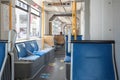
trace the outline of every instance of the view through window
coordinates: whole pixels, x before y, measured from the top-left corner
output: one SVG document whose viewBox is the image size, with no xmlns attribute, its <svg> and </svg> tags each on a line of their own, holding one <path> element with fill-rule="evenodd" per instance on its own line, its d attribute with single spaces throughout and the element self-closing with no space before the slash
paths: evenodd
<svg viewBox="0 0 120 80">
<path fill-rule="evenodd" d="M 17 40 L 22 39 L 24 39 L 32 37 L 40 37 L 40 32 L 41 34 L 40 28 L 41 30 L 40 25 L 40 12 L 37 5 L 31 6 L 21 1 L 17 0 L 16 3 L 16 26 L 17 36 Z"/>
<path fill-rule="evenodd" d="M 60 21 L 53 21 L 52 24 L 52 34 L 55 35 L 59 35 L 61 31 L 61 26 L 62 28 L 61 23 Z"/>
<path fill-rule="evenodd" d="M 20 9 L 16 8 L 16 18 L 17 16 L 16 21 L 16 27 L 17 35 L 17 39 L 22 38 L 26 38 L 27 37 L 27 33 L 28 19 L 28 13 Z"/>
<path fill-rule="evenodd" d="M 30 35 L 31 37 L 36 36 L 40 36 L 40 17 L 39 17 L 35 15 L 31 14 L 30 29 Z"/>
</svg>

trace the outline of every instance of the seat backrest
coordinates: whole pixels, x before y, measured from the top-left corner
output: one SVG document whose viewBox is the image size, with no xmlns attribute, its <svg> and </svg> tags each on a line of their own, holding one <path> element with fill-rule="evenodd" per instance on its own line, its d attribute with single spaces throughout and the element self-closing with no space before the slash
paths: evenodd
<svg viewBox="0 0 120 80">
<path fill-rule="evenodd" d="M 39 48 L 38 44 L 36 40 L 33 40 L 31 43 L 31 44 L 34 49 L 34 51 L 38 51 L 39 49 Z"/>
<path fill-rule="evenodd" d="M 4 42 L 0 42 L 0 80 L 1 80 L 1 78 L 5 65 L 7 57 L 7 50 L 6 43 Z"/>
<path fill-rule="evenodd" d="M 66 51 L 65 49 L 66 53 L 66 57 L 67 56 L 71 57 L 71 53 L 68 52 L 68 35 L 66 35 L 65 42 L 65 47 Z M 82 35 L 77 35 L 77 40 L 82 40 Z M 71 40 L 74 40 L 74 36 L 71 36 Z"/>
<path fill-rule="evenodd" d="M 25 43 L 25 47 L 28 52 L 32 54 L 34 51 L 34 47 L 31 45 L 33 44 L 32 41 L 25 41 L 27 42 L 23 42 Z"/>
<path fill-rule="evenodd" d="M 25 44 L 23 43 L 16 43 L 16 47 L 18 55 L 18 58 L 23 57 L 24 57 L 28 56 L 27 51 L 25 47 Z"/>
<path fill-rule="evenodd" d="M 114 44 L 103 43 L 99 44 L 101 43 L 73 43 L 73 47 L 72 60 L 72 70 L 71 68 L 72 72 L 72 79 L 70 80 L 119 80 L 117 79 L 116 78 L 116 70 L 114 69 L 115 67 L 115 62 L 113 58 L 115 57 L 113 55 L 115 54 L 113 49 L 114 49 L 112 45 Z"/>
</svg>

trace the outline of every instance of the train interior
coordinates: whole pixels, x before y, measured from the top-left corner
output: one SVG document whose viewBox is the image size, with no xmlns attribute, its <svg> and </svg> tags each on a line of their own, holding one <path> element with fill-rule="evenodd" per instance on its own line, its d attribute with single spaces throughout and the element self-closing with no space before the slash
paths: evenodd
<svg viewBox="0 0 120 80">
<path fill-rule="evenodd" d="M 120 76 L 120 35 L 119 37 L 120 31 L 120 0 L 0 0 L 0 80 L 119 80 Z"/>
</svg>

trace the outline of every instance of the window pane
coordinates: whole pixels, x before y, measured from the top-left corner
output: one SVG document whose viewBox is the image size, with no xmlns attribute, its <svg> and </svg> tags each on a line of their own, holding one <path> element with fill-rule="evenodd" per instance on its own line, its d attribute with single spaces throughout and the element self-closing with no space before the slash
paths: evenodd
<svg viewBox="0 0 120 80">
<path fill-rule="evenodd" d="M 32 14 L 31 13 L 31 17 L 30 26 L 31 24 L 30 29 L 30 35 L 31 37 L 35 36 L 39 37 L 40 35 L 40 17 L 36 16 Z"/>
<path fill-rule="evenodd" d="M 52 34 L 55 35 L 59 35 L 61 31 L 61 22 L 57 21 L 53 21 L 52 24 Z"/>
<path fill-rule="evenodd" d="M 31 8 L 31 12 L 39 16 L 40 16 L 40 15 L 39 11 L 35 10 L 36 9 Z"/>
<path fill-rule="evenodd" d="M 27 32 L 28 20 L 28 13 L 20 9 L 16 8 L 16 29 L 18 36 L 17 34 L 17 39 L 24 38 L 28 37 L 27 36 Z"/>
</svg>

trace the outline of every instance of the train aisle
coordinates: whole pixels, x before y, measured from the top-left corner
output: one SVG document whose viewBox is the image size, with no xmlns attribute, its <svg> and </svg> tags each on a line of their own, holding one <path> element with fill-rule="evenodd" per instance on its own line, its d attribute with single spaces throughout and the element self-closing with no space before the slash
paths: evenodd
<svg viewBox="0 0 120 80">
<path fill-rule="evenodd" d="M 65 54 L 64 49 L 61 49 L 56 51 L 55 52 L 56 56 L 55 54 L 55 59 L 52 61 L 46 66 L 45 67 L 35 78 L 35 79 L 32 80 L 65 80 L 65 69 L 64 56 L 64 52 Z"/>
</svg>

